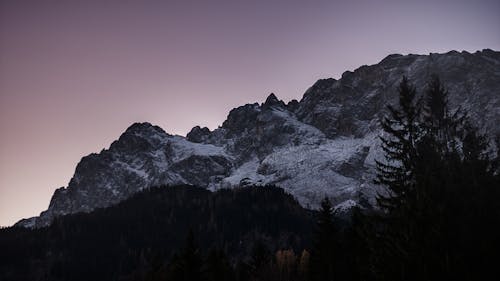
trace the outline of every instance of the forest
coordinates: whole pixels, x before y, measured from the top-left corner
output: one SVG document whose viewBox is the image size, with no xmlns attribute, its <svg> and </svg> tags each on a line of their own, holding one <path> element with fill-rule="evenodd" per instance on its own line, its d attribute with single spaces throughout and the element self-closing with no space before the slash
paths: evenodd
<svg viewBox="0 0 500 281">
<path fill-rule="evenodd" d="M 381 140 L 385 157 L 377 160 L 376 183 L 380 188 L 375 208 L 354 207 L 346 214 L 336 212 L 326 197 L 318 210 L 306 210 L 289 194 L 275 186 L 245 187 L 213 192 L 191 186 L 154 187 L 143 191 L 117 205 L 84 214 L 75 214 L 59 217 L 48 227 L 33 230 L 16 227 L 0 229 L 0 280 L 238 280 L 295 280 L 299 281 L 366 280 L 488 280 L 497 275 L 496 267 L 500 258 L 500 186 L 498 140 L 492 139 L 472 122 L 465 109 L 450 110 L 447 99 L 448 92 L 437 76 L 431 78 L 421 92 L 404 76 L 398 88 L 399 95 L 398 104 L 390 105 L 380 123 L 384 133 Z"/>
</svg>

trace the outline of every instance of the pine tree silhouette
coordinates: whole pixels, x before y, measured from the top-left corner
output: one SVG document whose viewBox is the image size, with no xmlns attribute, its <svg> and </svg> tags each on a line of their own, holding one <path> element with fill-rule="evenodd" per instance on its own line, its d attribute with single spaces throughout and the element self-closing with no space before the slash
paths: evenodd
<svg viewBox="0 0 500 281">
<path fill-rule="evenodd" d="M 422 103 L 415 101 L 416 93 L 414 88 L 404 77 L 399 88 L 399 109 L 389 107 L 389 116 L 382 121 L 382 128 L 387 136 L 381 137 L 386 160 L 377 162 L 377 183 L 387 187 L 387 192 L 378 196 L 378 204 L 384 212 L 377 217 L 380 221 L 376 231 L 378 239 L 371 241 L 375 248 L 374 261 L 375 272 L 381 280 L 473 280 L 487 272 L 486 264 L 493 266 L 491 260 L 495 260 L 491 246 L 498 246 L 499 242 L 492 238 L 491 232 L 498 236 L 498 231 L 486 231 L 484 226 L 492 222 L 498 223 L 500 219 L 498 203 L 494 203 L 486 197 L 499 196 L 498 175 L 495 174 L 495 164 L 488 158 L 489 141 L 471 123 L 461 109 L 451 113 L 448 107 L 447 92 L 438 77 L 433 76 L 430 80 Z"/>
<path fill-rule="evenodd" d="M 310 264 L 310 280 L 327 280 L 325 281 L 335 280 L 336 257 L 341 254 L 336 252 L 338 248 L 336 244 L 337 243 L 336 238 L 337 231 L 333 221 L 334 218 L 333 213 L 333 209 L 328 198 L 324 198 L 321 203 L 321 206 L 318 213 L 317 224 L 313 242 L 313 247 L 311 251 Z"/>
</svg>

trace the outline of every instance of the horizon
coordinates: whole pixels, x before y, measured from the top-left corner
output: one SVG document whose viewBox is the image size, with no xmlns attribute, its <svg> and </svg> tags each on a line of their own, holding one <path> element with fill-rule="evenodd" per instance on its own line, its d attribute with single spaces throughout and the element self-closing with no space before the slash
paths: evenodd
<svg viewBox="0 0 500 281">
<path fill-rule="evenodd" d="M 390 54 L 427 54 L 453 51 L 474 53 L 485 49 L 500 50 L 500 37 L 497 33 L 500 19 L 494 12 L 500 10 L 500 2 L 482 1 L 478 3 L 456 3 L 450 8 L 450 1 L 438 1 L 435 7 L 449 8 L 443 20 L 443 9 L 427 10 L 424 4 L 383 2 L 374 13 L 367 1 L 321 3 L 317 5 L 298 4 L 292 1 L 285 9 L 276 2 L 244 4 L 243 10 L 236 4 L 191 6 L 187 4 L 157 3 L 138 4 L 110 2 L 104 4 L 93 1 L 86 6 L 79 3 L 38 3 L 31 1 L 12 3 L 0 2 L 0 130 L 4 133 L 0 145 L 0 226 L 9 226 L 21 219 L 35 216 L 47 208 L 54 190 L 67 185 L 81 157 L 108 147 L 133 122 L 148 122 L 161 127 L 168 133 L 185 136 L 193 126 L 207 127 L 212 130 L 220 126 L 231 109 L 247 103 L 262 102 L 271 92 L 283 101 L 298 100 L 316 80 L 328 78 L 339 79 L 344 71 L 353 71 L 362 65 L 374 65 Z M 411 10 L 410 16 L 396 14 Z M 391 16 L 398 18 L 397 24 L 391 21 Z"/>
</svg>

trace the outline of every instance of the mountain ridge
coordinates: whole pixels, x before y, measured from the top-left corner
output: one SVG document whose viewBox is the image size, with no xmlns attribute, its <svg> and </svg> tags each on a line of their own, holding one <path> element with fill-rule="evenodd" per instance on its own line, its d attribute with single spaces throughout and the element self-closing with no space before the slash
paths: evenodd
<svg viewBox="0 0 500 281">
<path fill-rule="evenodd" d="M 40 216 L 20 221 L 17 225 L 28 227 L 47 226 L 56 216 L 79 212 L 89 212 L 96 208 L 112 205 L 147 187 L 161 185 L 191 184 L 215 190 L 243 185 L 278 185 L 294 196 L 304 207 L 315 208 L 323 197 L 327 196 L 338 206 L 350 205 L 354 202 L 368 206 L 373 205 L 376 188 L 372 183 L 375 159 L 381 159 L 378 138 L 380 131 L 378 122 L 387 105 L 396 101 L 396 87 L 403 75 L 407 76 L 421 94 L 430 75 L 435 74 L 440 76 L 450 93 L 450 105 L 454 108 L 462 107 L 468 110 L 472 118 L 493 136 L 500 135 L 500 86 L 500 52 L 485 49 L 474 53 L 452 51 L 442 54 L 416 55 L 391 54 L 377 64 L 360 67 L 353 71 L 345 71 L 340 79 L 320 79 L 307 90 L 300 101 L 292 100 L 286 104 L 271 93 L 264 103 L 248 104 L 232 109 L 221 126 L 214 130 L 196 126 L 185 137 L 168 134 L 159 127 L 146 123 L 134 123 L 106 150 L 83 157 L 67 187 L 56 190 L 47 211 L 42 212 Z"/>
</svg>

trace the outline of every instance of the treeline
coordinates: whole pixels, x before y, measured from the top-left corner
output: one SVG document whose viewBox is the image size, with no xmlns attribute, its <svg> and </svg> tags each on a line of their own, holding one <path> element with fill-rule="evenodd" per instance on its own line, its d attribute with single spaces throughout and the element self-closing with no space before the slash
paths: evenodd
<svg viewBox="0 0 500 281">
<path fill-rule="evenodd" d="M 305 249 L 297 251 L 292 248 L 274 247 L 270 248 L 260 240 L 253 241 L 251 250 L 248 255 L 237 259 L 232 259 L 219 249 L 212 249 L 203 255 L 204 251 L 198 246 L 194 233 L 189 232 L 183 248 L 169 260 L 159 261 L 146 272 L 133 280 L 161 281 L 159 280 L 180 281 L 194 280 L 205 281 L 304 281 L 315 280 L 361 280 L 365 273 L 356 271 L 357 268 L 363 267 L 367 264 L 361 264 L 368 259 L 356 255 L 361 254 L 360 239 L 352 231 L 351 223 L 341 218 L 334 210 L 327 199 L 322 202 L 321 209 L 313 215 L 317 223 L 312 229 L 313 233 L 312 244 Z"/>
<path fill-rule="evenodd" d="M 170 261 L 157 261 L 147 272 L 134 276 L 133 280 L 146 280 L 150 281 L 171 280 L 227 281 L 268 280 L 274 280 L 278 281 L 283 280 L 307 280 L 308 274 L 310 255 L 307 250 L 297 253 L 292 249 L 272 251 L 263 243 L 259 241 L 254 242 L 250 255 L 246 258 L 233 261 L 221 250 L 217 249 L 213 249 L 204 255 L 197 245 L 194 234 L 190 232 L 187 238 L 185 245 L 181 251 L 173 256 Z"/>
<path fill-rule="evenodd" d="M 200 255 L 207 255 L 212 248 L 228 256 L 228 261 L 232 264 L 249 257 L 255 244 L 259 242 L 273 253 L 280 249 L 289 249 L 299 253 L 309 247 L 312 225 L 312 212 L 302 208 L 293 197 L 276 187 L 249 187 L 218 191 L 213 193 L 205 189 L 188 186 L 150 188 L 117 205 L 85 214 L 75 214 L 57 218 L 49 227 L 31 230 L 15 227 L 0 230 L 0 280 L 141 280 L 158 265 L 162 265 L 171 260 L 174 254 L 182 252 L 184 242 L 190 230 L 195 236 L 197 245 L 201 248 Z"/>
</svg>

